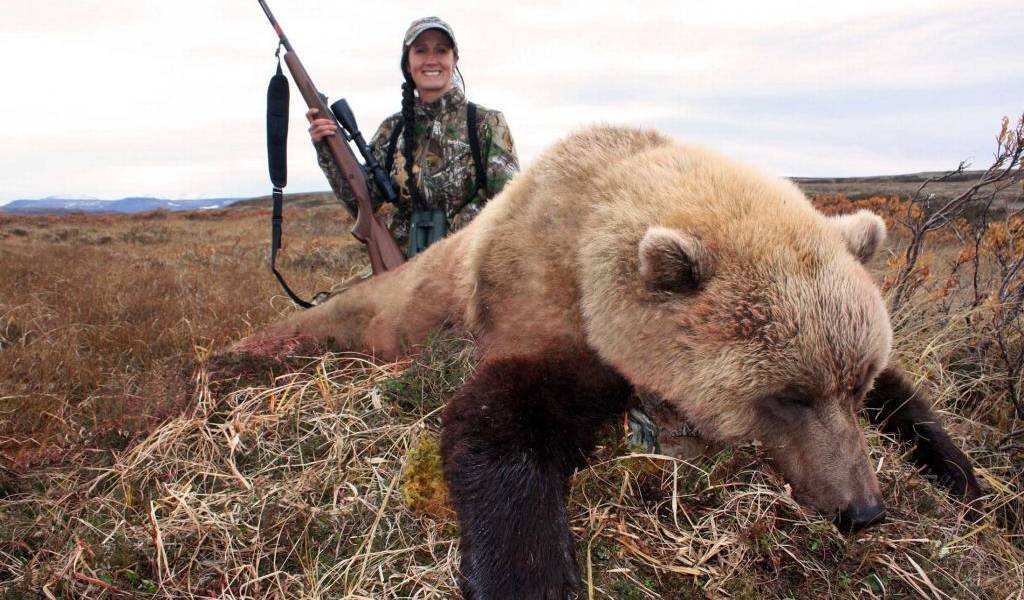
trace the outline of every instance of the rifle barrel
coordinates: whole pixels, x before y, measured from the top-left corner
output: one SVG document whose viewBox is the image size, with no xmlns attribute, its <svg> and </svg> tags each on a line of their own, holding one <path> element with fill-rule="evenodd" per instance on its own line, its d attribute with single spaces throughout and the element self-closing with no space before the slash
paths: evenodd
<svg viewBox="0 0 1024 600">
<path fill-rule="evenodd" d="M 293 50 L 287 38 L 264 0 L 258 0 L 259 3 L 272 25 L 272 26 L 278 35 L 282 44 L 288 52 L 292 52 Z"/>
</svg>

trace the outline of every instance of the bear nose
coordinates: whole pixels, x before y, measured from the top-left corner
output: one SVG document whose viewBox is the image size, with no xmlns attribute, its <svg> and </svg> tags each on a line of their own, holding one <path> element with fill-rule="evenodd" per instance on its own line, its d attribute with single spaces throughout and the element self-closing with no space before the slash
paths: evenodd
<svg viewBox="0 0 1024 600">
<path fill-rule="evenodd" d="M 878 523 L 884 520 L 886 512 L 884 507 L 880 504 L 876 504 L 867 506 L 849 507 L 841 512 L 832 520 L 842 534 L 850 534 L 855 533 L 873 524 Z"/>
</svg>

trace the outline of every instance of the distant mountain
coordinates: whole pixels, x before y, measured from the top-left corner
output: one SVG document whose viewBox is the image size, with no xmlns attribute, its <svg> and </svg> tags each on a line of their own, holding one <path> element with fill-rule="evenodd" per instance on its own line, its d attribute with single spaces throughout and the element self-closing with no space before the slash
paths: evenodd
<svg viewBox="0 0 1024 600">
<path fill-rule="evenodd" d="M 850 183 L 873 182 L 905 182 L 910 183 L 915 182 L 922 183 L 928 180 L 941 178 L 946 182 L 972 182 L 978 180 L 984 174 L 984 170 L 966 170 L 956 174 L 951 174 L 947 171 L 923 172 L 905 174 L 874 176 L 835 177 L 788 177 L 796 183 Z"/>
<path fill-rule="evenodd" d="M 81 212 L 96 213 L 130 213 L 157 210 L 179 211 L 223 208 L 244 198 L 221 198 L 174 200 L 150 197 L 130 197 L 117 200 L 104 200 L 88 197 L 48 197 L 39 200 L 21 199 L 0 206 L 0 211 L 25 214 Z"/>
</svg>

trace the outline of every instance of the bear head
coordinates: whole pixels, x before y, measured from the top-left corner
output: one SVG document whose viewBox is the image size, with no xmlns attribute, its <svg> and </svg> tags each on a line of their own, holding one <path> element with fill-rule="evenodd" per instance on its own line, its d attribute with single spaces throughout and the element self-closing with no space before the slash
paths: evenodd
<svg viewBox="0 0 1024 600">
<path fill-rule="evenodd" d="M 877 519 L 883 512 L 879 488 L 858 414 L 875 377 L 886 366 L 893 338 L 882 295 L 863 265 L 883 243 L 886 229 L 881 219 L 866 211 L 830 219 L 816 211 L 796 187 L 698 149 L 675 146 L 636 157 L 651 176 L 628 187 L 609 185 L 616 197 L 593 215 L 591 233 L 580 249 L 582 305 L 588 343 L 637 387 L 660 396 L 706 438 L 719 443 L 757 442 L 763 445 L 800 502 L 854 529 Z"/>
</svg>

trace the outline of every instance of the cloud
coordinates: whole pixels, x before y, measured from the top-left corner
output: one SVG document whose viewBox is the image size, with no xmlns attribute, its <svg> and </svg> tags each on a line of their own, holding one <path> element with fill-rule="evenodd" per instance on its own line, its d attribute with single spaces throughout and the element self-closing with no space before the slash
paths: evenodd
<svg viewBox="0 0 1024 600">
<path fill-rule="evenodd" d="M 999 117 L 1024 111 L 1024 56 L 1015 50 L 1024 8 L 1017 2 L 878 1 L 839 4 L 801 1 L 711 3 L 647 2 L 642 12 L 629 3 L 506 3 L 482 9 L 477 2 L 448 2 L 436 10 L 455 27 L 470 98 L 507 114 L 524 165 L 569 131 L 597 120 L 660 128 L 671 135 L 716 147 L 784 175 L 868 174 L 946 168 L 965 156 L 987 157 Z M 7 58 L 4 77 L 21 91 L 0 96 L 0 201 L 70 192 L 107 197 L 131 195 L 256 195 L 268 189 L 264 137 L 265 85 L 274 68 L 274 35 L 258 6 L 186 0 L 172 3 L 114 1 L 12 3 L 0 24 L 0 49 Z M 272 7 L 320 89 L 349 99 L 366 133 L 400 107 L 399 41 L 410 20 L 422 15 L 422 5 L 408 1 L 375 8 L 367 4 L 319 3 L 272 0 Z M 290 152 L 290 192 L 326 188 L 305 133 L 304 107 L 293 87 Z"/>
</svg>

